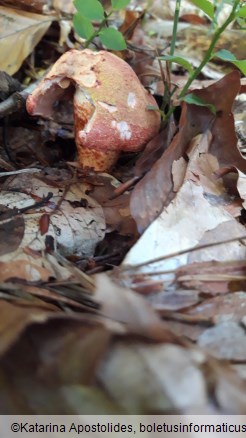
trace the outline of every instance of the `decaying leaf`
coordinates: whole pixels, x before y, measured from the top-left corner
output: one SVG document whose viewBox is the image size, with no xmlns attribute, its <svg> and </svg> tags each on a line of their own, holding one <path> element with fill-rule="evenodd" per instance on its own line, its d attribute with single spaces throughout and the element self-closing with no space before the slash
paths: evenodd
<svg viewBox="0 0 246 438">
<path fill-rule="evenodd" d="M 112 176 L 104 173 L 94 176 L 89 194 L 95 200 L 101 205 L 105 218 L 106 227 L 108 232 L 116 231 L 122 235 L 136 235 L 137 233 L 135 221 L 133 219 L 130 212 L 129 203 L 130 193 L 125 193 L 114 200 L 115 189 L 121 184 L 118 180 Z"/>
<path fill-rule="evenodd" d="M 42 0 L 16 0 L 18 1 L 10 0 L 2 0 L 1 3 L 5 6 L 17 8 L 22 10 L 26 10 L 31 12 L 42 13 L 46 13 L 50 12 L 52 5 L 53 2 L 50 0 L 46 1 Z"/>
<path fill-rule="evenodd" d="M 50 281 L 55 279 L 60 280 L 69 280 L 72 276 L 71 272 L 67 269 L 59 264 L 54 256 L 50 254 L 46 254 L 46 257 L 39 253 L 26 249 L 21 248 L 0 258 L 0 280 L 4 282 L 13 279 L 28 281 L 35 283 L 41 281 Z"/>
<path fill-rule="evenodd" d="M 214 327 L 208 328 L 205 332 L 201 334 L 198 340 L 198 345 L 204 348 L 216 357 L 218 358 L 237 361 L 246 361 L 246 337 L 245 330 L 241 327 L 234 321 L 222 321 Z"/>
<path fill-rule="evenodd" d="M 184 287 L 194 288 L 194 289 L 206 294 L 213 296 L 219 294 L 225 294 L 234 291 L 241 291 L 245 286 L 246 278 L 245 274 L 246 270 L 245 260 L 229 260 L 217 262 L 213 260 L 209 262 L 192 262 L 192 254 L 190 254 L 189 260 L 189 264 L 182 267 L 176 270 L 176 282 Z M 228 232 L 228 225 L 230 228 L 233 224 L 229 222 L 223 224 L 223 230 Z M 232 246 L 230 252 L 227 256 L 231 257 L 235 255 L 232 251 Z M 215 246 L 213 253 L 218 255 L 219 251 Z M 202 256 L 201 251 L 197 251 Z M 237 250 L 235 246 L 233 250 Z M 207 233 L 208 236 L 211 233 Z M 236 299 L 236 293 L 234 298 Z"/>
<path fill-rule="evenodd" d="M 1 413 L 17 413 L 68 414 L 74 412 L 74 407 L 70 400 L 73 392 L 77 385 L 77 401 L 82 404 L 76 407 L 80 413 L 84 404 L 88 413 L 99 413 L 107 397 L 91 386 L 95 376 L 95 371 L 108 344 L 111 335 L 101 323 L 89 318 L 59 315 L 53 317 L 46 313 L 47 324 L 44 318 L 34 318 L 26 329 L 12 344 L 6 353 L 0 360 L 0 385 L 1 389 L 0 402 Z M 6 325 L 9 331 L 15 327 L 12 320 L 12 325 Z M 96 393 L 100 397 L 95 404 Z M 20 364 L 17 368 L 12 364 Z M 110 407 L 110 399 L 107 406 Z M 1 333 L 5 333 L 3 328 Z"/>
<path fill-rule="evenodd" d="M 48 280 L 54 278 L 67 279 L 71 277 L 71 272 L 60 265 L 52 255 L 42 255 L 41 251 L 57 251 L 64 256 L 75 255 L 84 257 L 93 256 L 96 245 L 104 238 L 105 228 L 104 216 L 100 205 L 85 193 L 88 186 L 79 182 L 69 184 L 70 175 L 50 169 L 42 173 L 32 174 L 21 174 L 5 182 L 5 189 L 0 192 L 0 204 L 9 210 L 4 216 L 0 216 L 0 229 L 4 235 L 3 242 L 1 246 L 1 256 L 0 261 L 1 269 L 0 278 L 2 282 L 15 277 L 30 281 Z M 67 177 L 69 183 L 63 185 Z"/>
<path fill-rule="evenodd" d="M 133 291 L 119 285 L 108 276 L 105 274 L 99 274 L 95 277 L 96 281 L 96 291 L 94 295 L 95 301 L 100 304 L 100 313 L 106 317 L 124 324 L 126 328 L 127 332 L 137 334 L 158 341 L 166 341 L 171 340 L 176 343 L 174 334 L 172 334 L 154 311 L 143 298 Z"/>
<path fill-rule="evenodd" d="M 138 237 L 136 227 L 129 208 L 130 193 L 118 190 L 119 183 L 113 176 L 78 170 L 75 163 L 69 162 L 66 170 L 47 168 L 31 175 L 23 169 L 11 178 L 2 179 L 0 197 L 0 408 L 1 414 L 106 414 L 240 414 L 245 415 L 246 312 L 245 211 L 245 181 L 246 161 L 238 151 L 231 106 L 240 86 L 239 73 L 234 71 L 219 82 L 192 92 L 217 108 L 215 117 L 208 109 L 184 103 L 177 135 L 173 138 L 175 127 L 173 121 L 149 143 L 133 169 L 123 165 L 116 168 L 116 174 L 125 189 L 145 175 L 133 192 L 131 210 L 143 235 L 132 248 L 121 267 L 111 271 L 89 275 L 117 264 L 109 257 L 116 250 L 122 255 Z M 12 72 L 16 71 L 54 19 L 0 7 L 6 13 L 0 20 L 3 44 L 11 41 L 11 58 L 0 45 L 4 66 Z M 34 139 L 25 135 L 30 129 L 9 126 L 11 148 L 3 141 L 6 152 L 17 162 L 23 156 L 22 168 L 34 162 L 32 154 L 26 158 L 22 154 L 23 143 L 42 163 L 57 163 L 60 155 L 46 156 L 51 138 L 56 141 L 63 124 L 50 120 L 48 125 L 31 124 L 40 135 Z M 123 57 L 133 56 L 132 61 L 139 73 L 152 62 L 151 50 L 144 51 L 152 37 L 132 31 L 138 20 L 136 12 L 126 13 L 123 28 L 133 38 L 128 42 L 141 49 L 133 54 L 129 51 Z M 73 14 L 74 6 L 71 0 L 55 0 L 46 4 L 41 0 L 18 0 L 17 4 L 38 8 L 54 8 L 62 23 L 60 44 L 75 45 L 69 41 L 70 25 L 62 14 Z M 167 8 L 172 18 L 174 1 L 153 0 L 150 10 Z M 197 34 L 189 23 L 180 23 L 179 28 L 185 27 L 197 49 Z M 182 10 L 183 18 L 190 23 L 198 18 L 191 13 Z M 221 68 L 210 70 L 210 64 L 204 73 L 221 76 Z M 202 51 L 191 60 L 192 66 L 197 64 Z M 1 164 L 5 170 L 15 170 L 2 160 Z M 68 123 L 68 109 L 60 117 Z M 50 52 L 57 51 L 57 44 L 52 41 Z M 178 79 L 170 72 L 170 80 L 176 84 Z M 103 6 L 110 7 L 110 1 L 100 0 Z M 201 40 L 209 29 L 203 25 Z M 132 0 L 131 6 L 137 6 L 139 0 Z M 192 59 L 192 46 L 186 47 Z M 150 65 L 147 76 L 155 71 Z M 160 20 L 155 20 L 157 34 Z M 198 23 L 206 24 L 203 16 Z M 18 125 L 18 116 L 12 123 Z M 105 109 L 105 101 L 99 104 Z"/>
<path fill-rule="evenodd" d="M 56 249 L 63 255 L 78 255 L 87 257 L 92 255 L 98 242 L 103 239 L 105 227 L 104 218 L 102 210 L 98 203 L 91 198 L 85 193 L 88 187 L 79 182 L 69 184 L 69 174 L 54 171 L 56 170 L 46 170 L 45 172 L 31 175 L 29 174 L 21 174 L 5 182 L 5 188 L 0 195 L 0 204 L 6 205 L 10 208 L 19 210 L 27 208 L 26 213 L 24 210 L 25 232 L 21 245 L 22 248 L 28 247 L 35 251 L 39 251 L 45 249 L 48 238 L 53 240 L 54 249 Z M 40 202 L 49 195 L 49 200 L 39 207 L 35 208 L 35 201 Z M 46 226 L 44 223 L 44 215 L 50 215 L 46 220 Z M 62 182 L 62 178 L 68 178 L 67 184 Z"/>
<path fill-rule="evenodd" d="M 45 322 L 54 311 L 59 311 L 56 307 L 37 300 L 32 303 L 27 303 L 23 301 L 20 301 L 16 303 L 10 303 L 1 299 L 0 302 L 0 311 L 1 319 L 0 317 L 1 324 L 0 333 L 1 343 L 0 354 L 1 356 L 17 341 L 20 336 L 28 326 L 35 322 L 40 324 Z"/>
<path fill-rule="evenodd" d="M 242 171 L 246 171 L 246 162 L 237 148 L 237 138 L 235 133 L 233 116 L 231 110 L 234 100 L 240 88 L 240 76 L 239 72 L 235 71 L 226 76 L 218 82 L 202 90 L 193 90 L 193 93 L 206 102 L 214 105 L 217 110 L 217 114 L 214 120 L 213 115 L 207 108 L 189 104 L 183 106 L 180 124 L 180 130 L 162 156 L 155 164 L 147 175 L 138 183 L 133 192 L 130 204 L 132 214 L 137 223 L 139 230 L 144 230 L 162 210 L 165 207 L 171 202 L 175 195 L 173 190 L 172 171 L 173 162 L 183 156 L 187 150 L 189 144 L 193 137 L 210 129 L 212 134 L 212 139 L 209 151 L 217 157 L 220 166 L 236 166 Z"/>
<path fill-rule="evenodd" d="M 24 234 L 25 227 L 24 220 L 22 216 L 17 214 L 13 214 L 13 210 L 4 206 L 4 205 L 0 204 L 0 256 L 4 255 L 10 252 L 12 252 L 18 248 L 23 238 Z"/>
<path fill-rule="evenodd" d="M 152 272 L 167 271 L 176 269 L 188 262 L 188 254 L 178 255 L 180 251 L 199 245 L 203 240 L 211 242 L 225 240 L 225 234 L 228 233 L 228 226 L 235 237 L 245 236 L 245 230 L 243 226 L 234 220 L 226 211 L 218 198 L 217 202 L 204 195 L 203 187 L 197 183 L 197 175 L 194 182 L 189 179 L 185 180 L 175 199 L 163 212 L 157 220 L 153 222 L 145 232 L 141 238 L 130 251 L 125 259 L 124 263 L 128 265 L 137 265 L 143 263 L 147 264 L 142 272 Z M 227 260 L 234 259 L 241 260 L 245 258 L 245 247 L 238 242 L 234 242 L 229 245 L 224 245 L 223 249 L 214 247 L 200 253 L 203 261 L 214 260 Z M 152 264 L 148 265 L 148 261 L 162 256 L 166 256 L 173 253 L 177 253 L 175 257 Z M 210 230 L 215 230 L 214 234 L 209 238 Z M 171 276 L 162 276 L 163 280 L 167 280 Z M 194 262 L 196 254 L 192 257 Z M 187 176 L 189 172 L 189 166 L 187 172 Z"/>
<path fill-rule="evenodd" d="M 198 398 L 200 406 L 204 404 L 206 398 L 205 389 L 201 374 L 193 367 L 189 358 L 185 351 L 179 347 L 169 345 L 159 346 L 149 346 L 137 343 L 127 345 L 126 343 L 118 342 L 111 350 L 100 367 L 98 373 L 100 381 L 112 398 L 118 399 L 122 407 L 132 414 L 138 414 L 142 412 L 149 414 L 157 412 L 162 413 L 168 412 L 173 414 L 177 408 L 187 409 L 193 407 Z M 194 391 L 185 389 L 185 385 L 189 385 L 189 373 L 193 374 L 193 379 L 197 383 L 193 385 Z M 178 395 L 176 384 L 178 379 L 179 384 Z M 176 356 L 181 356 L 178 360 Z"/>
<path fill-rule="evenodd" d="M 0 69 L 10 74 L 14 74 L 21 66 L 25 58 L 29 55 L 45 33 L 54 19 L 54 17 L 45 16 L 19 10 L 7 8 L 0 6 L 0 60 Z"/>
</svg>

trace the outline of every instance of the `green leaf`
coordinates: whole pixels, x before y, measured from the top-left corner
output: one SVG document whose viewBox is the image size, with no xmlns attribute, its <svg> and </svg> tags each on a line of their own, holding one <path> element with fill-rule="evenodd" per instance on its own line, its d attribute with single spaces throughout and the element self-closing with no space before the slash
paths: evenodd
<svg viewBox="0 0 246 438">
<path fill-rule="evenodd" d="M 244 6 L 242 6 L 239 10 L 236 15 L 237 16 L 241 18 L 246 18 L 246 5 Z"/>
<path fill-rule="evenodd" d="M 212 3 L 208 0 L 190 0 L 191 4 L 192 3 L 205 13 L 208 16 L 213 20 L 214 18 L 214 7 Z"/>
<path fill-rule="evenodd" d="M 194 72 L 193 71 L 193 67 L 191 63 L 190 63 L 184 58 L 180 56 L 170 55 L 167 55 L 159 57 L 159 59 L 163 60 L 176 62 L 178 64 L 182 66 L 190 73 Z"/>
<path fill-rule="evenodd" d="M 243 74 L 246 75 L 246 60 L 236 60 L 238 61 L 233 61 L 233 64 L 238 67 Z"/>
<path fill-rule="evenodd" d="M 79 36 L 87 40 L 90 38 L 91 38 L 95 31 L 89 19 L 86 18 L 79 13 L 76 13 L 73 18 L 73 23 L 75 31 L 77 32 Z"/>
<path fill-rule="evenodd" d="M 113 10 L 117 10 L 124 9 L 130 2 L 130 0 L 111 0 L 112 8 Z"/>
<path fill-rule="evenodd" d="M 213 54 L 213 57 L 216 57 L 224 61 L 229 62 L 230 62 L 239 68 L 244 75 L 246 75 L 246 60 L 237 60 L 237 59 L 234 55 L 234 54 L 229 51 L 225 49 L 223 49 Z"/>
<path fill-rule="evenodd" d="M 123 50 L 127 48 L 126 43 L 121 33 L 117 30 L 111 27 L 107 28 L 104 28 L 104 29 L 100 31 L 99 35 L 104 46 L 111 50 Z"/>
<path fill-rule="evenodd" d="M 104 19 L 104 10 L 102 4 L 97 0 L 74 0 L 74 4 L 79 13 L 89 20 L 95 20 L 100 21 Z"/>
<path fill-rule="evenodd" d="M 213 57 L 217 57 L 225 61 L 235 61 L 236 59 L 235 55 L 229 51 L 225 49 L 223 49 L 213 54 Z"/>
<path fill-rule="evenodd" d="M 182 100 L 189 104 L 193 104 L 199 106 L 207 107 L 213 114 L 216 114 L 216 109 L 214 105 L 212 104 L 207 103 L 197 96 L 195 94 L 191 93 L 189 94 L 187 94 Z"/>
</svg>

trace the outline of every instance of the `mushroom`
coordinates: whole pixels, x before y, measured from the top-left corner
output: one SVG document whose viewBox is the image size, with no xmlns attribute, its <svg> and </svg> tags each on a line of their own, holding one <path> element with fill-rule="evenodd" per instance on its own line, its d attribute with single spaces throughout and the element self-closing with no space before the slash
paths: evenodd
<svg viewBox="0 0 246 438">
<path fill-rule="evenodd" d="M 140 151 L 149 140 L 160 130 L 160 116 L 158 111 L 148 110 L 147 105 L 157 106 L 154 98 L 144 89 L 135 73 L 127 63 L 113 54 L 106 51 L 95 52 L 87 49 L 82 51 L 71 50 L 62 55 L 27 100 L 27 111 L 32 115 L 39 115 L 47 118 L 51 117 L 54 103 L 62 99 L 69 99 L 73 97 L 75 132 L 75 139 L 77 148 L 79 164 L 83 167 L 89 167 L 99 171 L 109 170 L 116 163 L 121 151 Z"/>
</svg>

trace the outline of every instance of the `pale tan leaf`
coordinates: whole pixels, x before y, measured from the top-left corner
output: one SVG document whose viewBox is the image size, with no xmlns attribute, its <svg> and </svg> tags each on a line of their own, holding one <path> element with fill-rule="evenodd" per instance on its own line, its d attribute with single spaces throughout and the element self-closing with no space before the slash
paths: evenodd
<svg viewBox="0 0 246 438">
<path fill-rule="evenodd" d="M 59 265 L 55 257 L 50 254 L 45 258 L 40 254 L 30 251 L 29 252 L 19 249 L 0 258 L 0 281 L 4 282 L 8 280 L 17 278 L 23 280 L 32 282 L 45 281 L 49 281 L 52 279 L 63 280 L 67 280 L 72 277 L 71 271 Z"/>
<path fill-rule="evenodd" d="M 213 373 L 213 377 L 215 382 L 215 396 L 220 407 L 225 413 L 229 413 L 237 415 L 245 415 L 246 409 L 246 381 L 242 379 L 237 375 L 233 372 L 233 370 L 222 363 L 211 360 L 210 363 L 210 368 Z"/>
<path fill-rule="evenodd" d="M 25 58 L 29 55 L 48 29 L 54 17 L 44 16 L 14 9 L 7 8 L 0 6 L 0 69 L 12 75 L 20 68 Z"/>
<path fill-rule="evenodd" d="M 240 322 L 246 312 L 246 293 L 241 291 L 242 292 L 236 292 L 220 296 L 217 296 L 210 299 L 204 300 L 201 304 L 194 307 L 186 313 L 190 315 L 202 315 L 205 319 L 205 317 L 210 318 L 216 323 L 224 321 L 231 321 Z"/>
<path fill-rule="evenodd" d="M 47 1 L 43 0 L 16 0 L 18 1 L 12 0 L 1 0 L 1 4 L 4 6 L 9 7 L 11 8 L 12 6 L 21 10 L 26 10 L 31 12 L 40 13 L 47 13 L 51 11 L 52 5 L 52 1 L 50 0 Z"/>
<path fill-rule="evenodd" d="M 139 295 L 133 291 L 119 285 L 115 282 L 106 274 L 99 274 L 95 276 L 96 284 L 96 290 L 94 298 L 101 306 L 100 313 L 110 319 L 115 320 L 124 324 L 129 332 L 137 334 L 159 341 L 171 341 L 175 342 L 175 338 L 166 325 L 159 317 L 152 308 L 150 304 L 147 302 Z"/>
<path fill-rule="evenodd" d="M 54 240 L 54 247 L 59 249 L 59 253 L 65 256 L 74 255 L 88 257 L 93 256 L 96 245 L 104 238 L 105 228 L 104 214 L 100 205 L 86 194 L 87 185 L 81 182 L 65 185 L 63 181 L 67 178 L 69 183 L 69 176 L 65 173 L 50 169 L 46 171 L 31 175 L 29 174 L 19 174 L 15 178 L 11 178 L 5 182 L 5 189 L 0 192 L 0 204 L 7 206 L 12 209 L 30 207 L 27 212 L 23 214 L 25 225 L 25 231 L 24 236 L 20 244 L 21 248 L 28 247 L 35 251 L 39 251 L 46 248 L 46 242 L 48 238 Z M 41 200 L 50 193 L 54 196 L 40 208 L 31 208 L 34 204 L 34 200 Z M 42 220 L 47 218 L 47 222 L 43 228 L 41 224 Z"/>
<path fill-rule="evenodd" d="M 167 259 L 162 262 L 153 263 L 148 266 L 148 261 L 163 256 L 181 251 L 195 246 L 228 239 L 228 235 L 237 237 L 245 235 L 245 228 L 233 218 L 227 209 L 228 197 L 220 178 L 215 177 L 214 172 L 219 166 L 217 158 L 206 152 L 211 142 L 211 133 L 207 131 L 202 135 L 192 142 L 193 147 L 189 154 L 189 160 L 184 182 L 173 201 L 165 208 L 161 214 L 149 227 L 127 255 L 124 264 L 135 265 L 146 262 L 146 266 L 140 270 L 144 273 L 173 270 L 189 262 L 216 260 L 243 260 L 245 256 L 245 248 L 241 243 L 236 241 L 222 246 L 214 246 L 208 249 L 194 252 L 189 255 L 185 254 Z M 167 281 L 171 276 L 160 277 Z"/>
<path fill-rule="evenodd" d="M 74 2 L 71 0 L 53 0 L 53 6 L 55 10 L 66 14 L 74 14 L 76 9 L 75 10 Z"/>
<path fill-rule="evenodd" d="M 209 329 L 202 333 L 198 340 L 198 344 L 202 347 L 208 350 L 213 355 L 218 358 L 222 359 L 238 361 L 246 361 L 246 337 L 245 330 L 241 327 L 234 321 L 226 321 L 226 320 Z"/>
<path fill-rule="evenodd" d="M 206 385 L 205 380 L 199 368 L 200 363 L 204 362 L 204 356 L 202 352 L 195 352 L 171 344 L 161 345 L 146 345 L 138 343 L 128 344 L 119 341 L 110 351 L 106 356 L 99 369 L 98 374 L 101 382 L 113 399 L 117 400 L 131 414 L 136 413 L 171 412 L 176 409 L 180 412 L 205 412 L 207 403 Z"/>
<path fill-rule="evenodd" d="M 237 183 L 237 187 L 240 195 L 244 202 L 243 203 L 244 208 L 246 208 L 246 175 L 242 172 L 239 169 L 238 171 L 238 175 L 239 175 Z"/>
</svg>

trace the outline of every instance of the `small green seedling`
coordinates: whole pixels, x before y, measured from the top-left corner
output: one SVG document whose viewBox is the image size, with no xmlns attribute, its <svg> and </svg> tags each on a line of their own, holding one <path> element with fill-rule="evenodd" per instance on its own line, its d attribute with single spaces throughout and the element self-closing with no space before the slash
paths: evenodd
<svg viewBox="0 0 246 438">
<path fill-rule="evenodd" d="M 99 0 L 75 0 L 74 4 L 77 10 L 73 18 L 73 22 L 74 28 L 78 35 L 86 40 L 84 46 L 86 49 L 95 37 L 99 37 L 103 45 L 110 50 L 123 50 L 127 48 L 126 43 L 122 33 L 113 27 L 108 25 L 108 19 L 114 12 L 124 8 L 129 4 L 130 0 L 111 0 L 111 6 L 110 11 L 106 12 Z"/>
<path fill-rule="evenodd" d="M 219 38 L 228 25 L 235 20 L 241 19 L 240 24 L 242 27 L 242 20 L 246 18 L 246 3 L 239 0 L 223 0 L 218 4 L 217 0 L 212 3 L 208 0 L 189 0 L 195 5 L 201 9 L 207 16 L 211 20 L 212 26 L 215 29 L 208 49 L 198 67 L 194 68 L 184 57 L 174 54 L 175 50 L 178 24 L 181 0 L 176 0 L 176 6 L 174 18 L 172 41 L 171 42 L 170 53 L 171 54 L 159 57 L 160 60 L 165 60 L 169 65 L 169 70 L 171 70 L 171 63 L 174 62 L 185 68 L 189 73 L 187 82 L 179 94 L 179 99 L 197 105 L 207 106 L 214 114 L 215 108 L 210 104 L 197 99 L 197 98 L 193 93 L 186 94 L 191 84 L 198 76 L 201 72 L 203 68 L 211 59 L 218 58 L 231 63 L 237 66 L 245 76 L 246 73 L 246 60 L 237 60 L 235 56 L 228 50 L 221 50 L 218 52 L 213 52 Z M 217 22 L 218 13 L 224 3 L 230 3 L 232 8 L 229 15 L 223 24 L 220 27 Z M 169 108 L 169 109 L 165 116 L 165 120 L 169 118 L 175 108 L 171 104 L 170 100 L 167 102 L 163 102 L 163 107 Z M 171 95 L 169 92 L 169 98 Z"/>
</svg>

